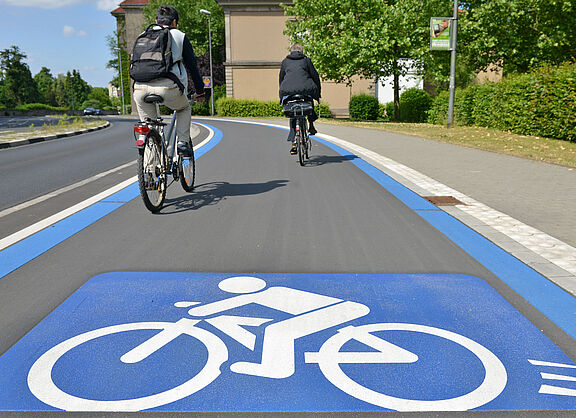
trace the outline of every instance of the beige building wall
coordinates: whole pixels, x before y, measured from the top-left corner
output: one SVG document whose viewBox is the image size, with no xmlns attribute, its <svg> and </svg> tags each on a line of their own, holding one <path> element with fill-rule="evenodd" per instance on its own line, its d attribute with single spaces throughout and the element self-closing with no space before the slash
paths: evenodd
<svg viewBox="0 0 576 418">
<path fill-rule="evenodd" d="M 232 35 L 230 41 L 230 56 L 227 56 L 227 60 L 234 62 L 243 61 L 267 61 L 274 62 L 279 64 L 288 52 L 290 46 L 288 37 L 283 34 L 287 17 L 280 11 L 270 11 L 264 14 L 256 12 L 236 12 L 230 16 L 230 30 Z"/>
<path fill-rule="evenodd" d="M 225 18 L 226 44 L 226 76 L 227 96 L 241 99 L 278 100 L 278 85 L 281 62 L 289 52 L 290 38 L 283 33 L 289 17 L 284 15 L 284 11 L 279 2 L 264 0 L 216 0 L 224 8 Z M 328 81 L 322 81 L 322 102 L 327 104 L 337 115 L 348 115 L 348 102 L 352 94 L 367 93 L 374 93 L 374 83 L 370 81 L 355 79 L 352 87 Z"/>
<path fill-rule="evenodd" d="M 255 99 L 267 101 L 279 100 L 278 90 L 279 72 L 278 68 L 234 68 L 232 71 L 232 76 L 234 80 L 232 97 L 246 99 Z"/>
</svg>

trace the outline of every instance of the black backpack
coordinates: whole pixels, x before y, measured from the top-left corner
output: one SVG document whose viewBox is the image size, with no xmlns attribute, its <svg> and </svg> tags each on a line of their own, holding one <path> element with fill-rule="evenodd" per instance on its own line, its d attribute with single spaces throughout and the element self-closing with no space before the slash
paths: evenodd
<svg viewBox="0 0 576 418">
<path fill-rule="evenodd" d="M 172 38 L 170 34 L 170 27 L 161 26 L 161 30 L 157 24 L 152 24 L 136 39 L 131 56 L 129 73 L 131 78 L 138 82 L 147 82 L 159 78 L 166 77 L 170 77 L 173 64 L 172 49 Z M 151 28 L 156 27 L 156 29 Z"/>
</svg>

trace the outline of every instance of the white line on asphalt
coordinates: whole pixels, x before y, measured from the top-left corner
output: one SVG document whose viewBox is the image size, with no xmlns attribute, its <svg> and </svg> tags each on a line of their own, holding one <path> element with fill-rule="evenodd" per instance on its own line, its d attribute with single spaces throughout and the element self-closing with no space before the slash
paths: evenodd
<svg viewBox="0 0 576 418">
<path fill-rule="evenodd" d="M 94 176 L 62 188 L 55 191 L 7 209 L 0 211 L 0 218 L 7 215 L 32 206 L 59 195 L 90 183 L 108 175 L 126 168 L 134 164 L 137 161 L 132 161 L 132 162 L 125 164 L 104 172 L 97 174 Z"/>
<path fill-rule="evenodd" d="M 137 176 L 134 176 L 98 194 L 62 211 L 8 236 L 0 240 L 0 251 L 56 223 L 84 209 L 129 186 L 137 181 Z M 206 125 L 202 124 L 209 132 L 208 137 L 199 144 L 193 147 L 195 151 L 208 143 L 214 137 L 215 133 L 211 128 Z M 113 172 L 134 163 L 129 163 L 104 173 L 98 174 L 99 178 L 107 173 Z M 90 178 L 85 181 L 89 183 Z M 93 176 L 92 181 L 96 179 Z"/>
</svg>

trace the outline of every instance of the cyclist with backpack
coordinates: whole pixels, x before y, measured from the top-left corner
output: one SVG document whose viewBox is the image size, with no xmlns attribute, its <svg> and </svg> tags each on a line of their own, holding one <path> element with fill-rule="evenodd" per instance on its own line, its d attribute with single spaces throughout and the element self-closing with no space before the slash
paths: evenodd
<svg viewBox="0 0 576 418">
<path fill-rule="evenodd" d="M 137 39 L 134 46 L 130 63 L 130 75 L 134 82 L 134 100 L 136 104 L 140 120 L 145 122 L 146 118 L 154 119 L 158 118 L 155 105 L 144 100 L 147 95 L 154 94 L 163 97 L 163 104 L 176 111 L 176 130 L 178 139 L 177 150 L 180 155 L 188 156 L 192 154 L 192 144 L 190 138 L 191 111 L 188 99 L 188 75 L 189 73 L 196 92 L 193 97 L 199 103 L 204 103 L 204 85 L 197 64 L 196 58 L 191 44 L 186 35 L 177 29 L 179 17 L 177 9 L 171 6 L 161 6 L 157 9 L 156 24 L 150 25 Z"/>
</svg>

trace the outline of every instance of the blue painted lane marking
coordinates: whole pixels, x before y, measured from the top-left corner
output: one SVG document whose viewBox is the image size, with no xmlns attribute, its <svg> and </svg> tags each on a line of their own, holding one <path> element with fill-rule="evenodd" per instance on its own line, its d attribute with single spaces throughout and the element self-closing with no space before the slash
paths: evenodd
<svg viewBox="0 0 576 418">
<path fill-rule="evenodd" d="M 90 280 L 0 358 L 0 410 L 195 411 L 316 411 L 444 410 L 576 410 L 576 383 L 558 377 L 576 378 L 576 364 L 482 279 L 464 275 L 266 274 L 238 277 L 231 273 L 157 273 L 119 272 L 100 275 Z"/>
<path fill-rule="evenodd" d="M 576 339 L 576 299 L 567 292 L 550 281 L 476 232 L 436 207 L 421 197 L 365 161 L 358 158 L 345 149 L 320 138 L 313 137 L 319 142 L 340 154 L 349 158 L 351 162 L 366 173 L 401 201 L 430 223 L 493 273 L 573 338 Z"/>
<path fill-rule="evenodd" d="M 64 241 L 140 195 L 137 182 L 127 187 L 88 207 L 62 220 L 39 232 L 16 243 L 0 252 L 0 279 Z M 195 158 L 199 158 L 218 144 L 223 136 L 221 131 L 209 125 L 201 124 L 214 130 L 214 138 L 207 144 L 195 152 Z"/>
</svg>

